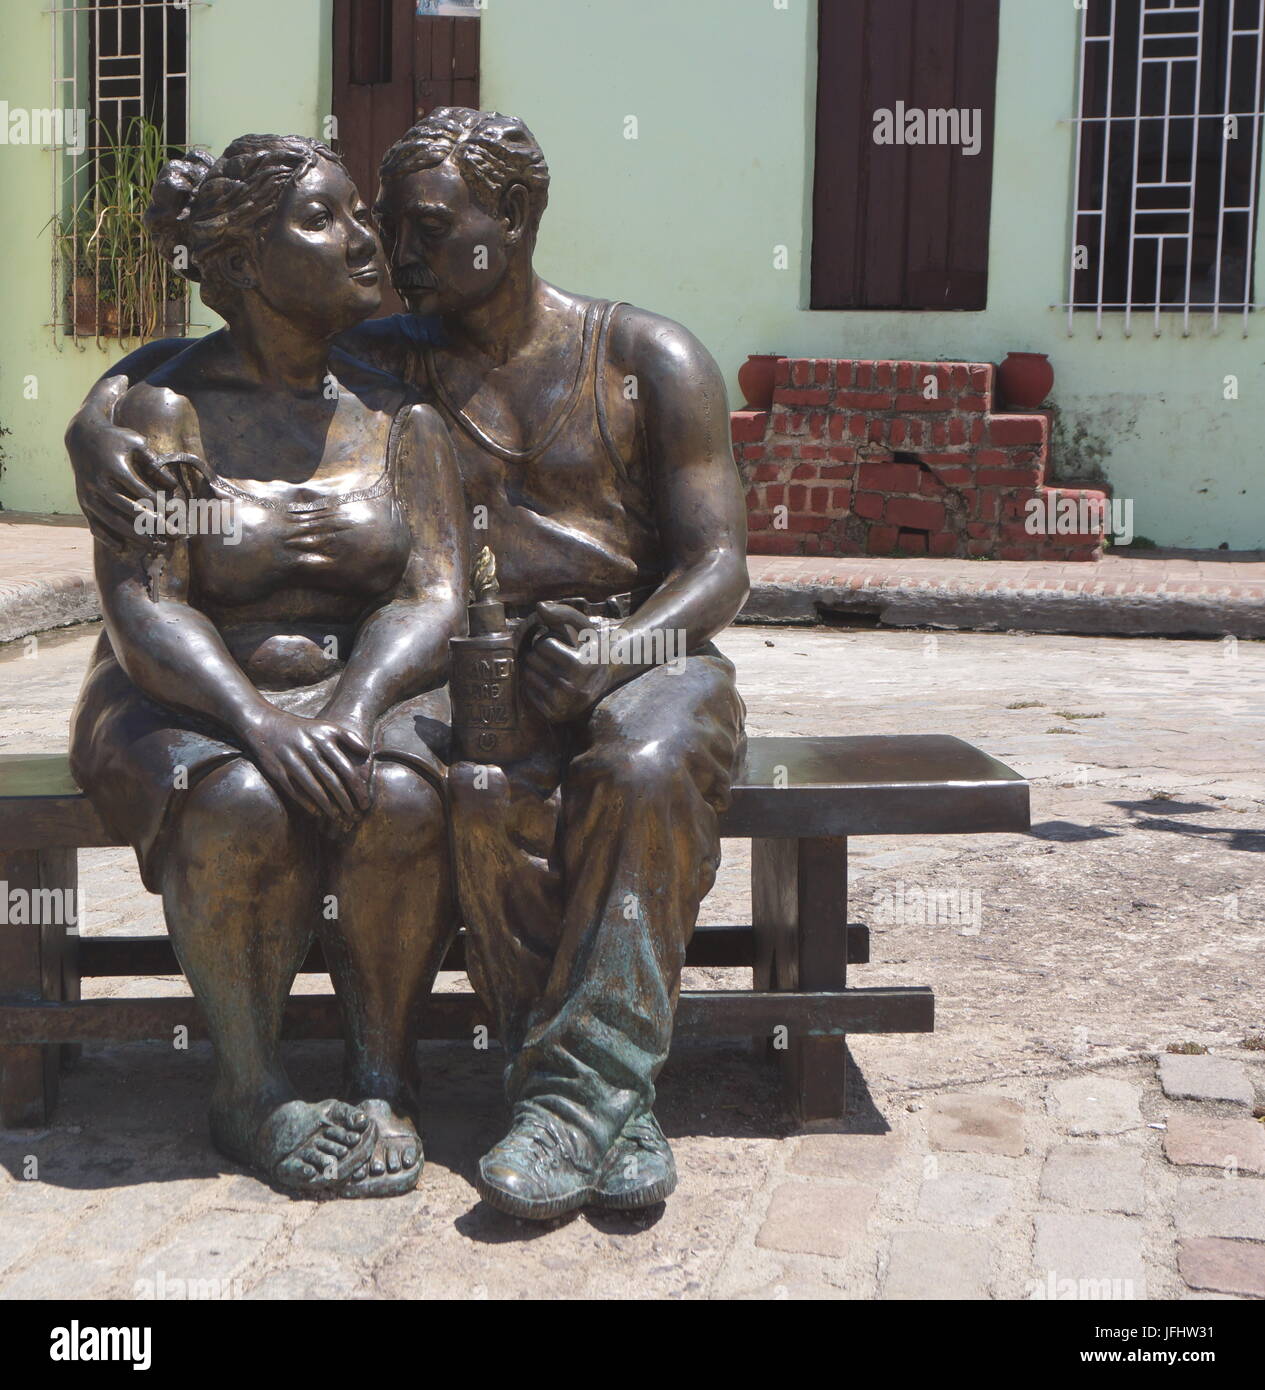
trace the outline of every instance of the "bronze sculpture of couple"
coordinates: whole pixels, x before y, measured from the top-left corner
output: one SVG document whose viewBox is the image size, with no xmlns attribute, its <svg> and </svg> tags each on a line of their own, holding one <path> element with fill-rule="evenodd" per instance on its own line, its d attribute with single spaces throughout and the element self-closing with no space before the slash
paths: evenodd
<svg viewBox="0 0 1265 1390">
<path fill-rule="evenodd" d="M 718 821 L 743 744 L 743 711 L 731 665 L 711 644 L 746 598 L 745 507 L 730 447 L 724 385 L 714 361 L 683 327 L 641 309 L 564 292 L 537 277 L 532 258 L 550 181 L 544 155 L 524 123 L 497 113 L 440 108 L 388 149 L 372 214 L 333 151 L 306 137 L 244 136 L 216 159 L 196 152 L 165 166 L 148 216 L 153 236 L 228 325 L 205 338 L 147 344 L 95 386 L 66 435 L 84 508 L 94 526 L 105 626 L 73 720 L 72 766 L 109 826 L 135 847 L 146 886 L 160 895 L 177 955 L 208 1020 L 217 1063 L 209 1122 L 218 1149 L 289 1192 L 312 1196 L 385 1196 L 412 1189 L 422 1169 L 415 1025 L 458 924 L 468 929 L 468 972 L 505 1045 L 509 1132 L 478 1163 L 479 1195 L 511 1216 L 547 1219 L 589 1204 L 631 1209 L 660 1203 L 677 1182 L 671 1151 L 654 1117 L 655 1079 L 667 1056 L 685 948 L 719 862 Z M 496 555 L 499 613 L 516 654 L 520 744 L 499 761 L 462 760 L 453 746 L 448 689 L 450 641 L 465 637 L 473 551 Z M 299 1099 L 279 1056 L 283 1008 L 299 965 L 318 933 L 345 1016 L 346 1071 L 336 1099 Z M 234 507 L 238 542 L 192 533 L 159 544 L 135 524 L 160 493 Z M 373 321 L 387 269 L 409 312 Z M 656 665 L 655 657 L 663 632 L 680 633 L 685 658 Z M 615 638 L 593 657 L 592 633 Z"/>
</svg>

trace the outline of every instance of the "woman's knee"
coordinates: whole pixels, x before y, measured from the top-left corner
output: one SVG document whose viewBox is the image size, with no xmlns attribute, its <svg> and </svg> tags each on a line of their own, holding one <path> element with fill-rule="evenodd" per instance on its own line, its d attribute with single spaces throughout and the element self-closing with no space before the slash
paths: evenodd
<svg viewBox="0 0 1265 1390">
<path fill-rule="evenodd" d="M 383 850 L 393 850 L 410 855 L 424 854 L 432 850 L 447 849 L 447 826 L 443 797 L 426 778 L 403 764 L 380 761 L 374 772 L 372 807 L 361 825 L 361 833 L 369 831 Z"/>
<path fill-rule="evenodd" d="M 181 805 L 179 831 L 181 838 L 201 856 L 231 853 L 239 859 L 274 858 L 294 833 L 293 813 L 260 771 L 249 761 L 237 759 L 211 771 L 186 793 Z"/>
</svg>

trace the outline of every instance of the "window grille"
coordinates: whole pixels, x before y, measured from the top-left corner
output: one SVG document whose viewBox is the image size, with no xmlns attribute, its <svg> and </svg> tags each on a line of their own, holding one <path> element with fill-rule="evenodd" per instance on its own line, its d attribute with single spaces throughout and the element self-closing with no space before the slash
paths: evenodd
<svg viewBox="0 0 1265 1390">
<path fill-rule="evenodd" d="M 1253 266 L 1260 173 L 1262 101 L 1263 0 L 1088 0 L 1081 17 L 1072 250 L 1067 310 L 1069 335 L 1078 310 L 1093 310 L 1100 338 L 1105 311 L 1123 311 L 1124 334 L 1131 336 L 1135 312 L 1152 313 L 1155 335 L 1161 334 L 1161 314 L 1181 311 L 1183 337 L 1190 334 L 1192 312 L 1210 313 L 1214 333 L 1221 331 L 1223 315 L 1236 314 L 1246 337 L 1253 293 Z"/>
<path fill-rule="evenodd" d="M 184 333 L 189 325 L 187 284 L 162 261 L 144 233 L 142 219 L 157 168 L 172 152 L 184 149 L 188 141 L 189 0 L 55 0 L 51 10 L 53 111 L 65 114 L 53 123 L 53 215 L 52 322 L 57 338 L 142 338 Z"/>
</svg>

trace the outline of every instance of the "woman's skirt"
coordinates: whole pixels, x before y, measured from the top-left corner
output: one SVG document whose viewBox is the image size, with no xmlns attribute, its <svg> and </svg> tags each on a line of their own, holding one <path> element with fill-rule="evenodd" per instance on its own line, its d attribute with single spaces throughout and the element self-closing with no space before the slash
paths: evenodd
<svg viewBox="0 0 1265 1390">
<path fill-rule="evenodd" d="M 159 893 L 166 850 L 188 794 L 213 769 L 248 755 L 210 721 L 151 700 L 134 685 L 112 651 L 107 635 L 102 633 L 72 718 L 70 770 L 111 833 L 134 846 L 145 888 Z M 410 766 L 443 793 L 450 742 L 450 710 L 446 685 L 395 705 L 378 720 L 373 739 L 374 757 Z M 331 697 L 339 676 L 333 675 L 317 683 L 281 691 L 259 690 L 277 708 L 302 716 L 315 717 Z"/>
</svg>

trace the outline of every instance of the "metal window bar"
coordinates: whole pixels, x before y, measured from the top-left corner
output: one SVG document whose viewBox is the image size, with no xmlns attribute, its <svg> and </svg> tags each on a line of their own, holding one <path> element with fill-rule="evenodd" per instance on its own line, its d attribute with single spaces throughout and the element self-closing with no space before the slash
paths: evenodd
<svg viewBox="0 0 1265 1390">
<path fill-rule="evenodd" d="M 112 162 L 111 143 L 127 142 L 137 116 L 153 122 L 166 149 L 188 141 L 190 11 L 203 0 L 59 0 L 46 9 L 51 21 L 51 88 L 54 111 L 84 113 L 86 138 L 82 150 L 69 143 L 68 122 L 52 123 L 52 297 L 50 323 L 59 349 L 65 336 L 75 339 L 152 336 L 188 330 L 188 295 L 184 280 L 150 260 L 144 281 L 137 275 L 138 265 L 150 253 L 142 235 L 135 237 L 135 254 L 106 255 L 83 213 L 102 218 L 98 200 Z"/>
<path fill-rule="evenodd" d="M 1134 310 L 1152 310 L 1154 334 L 1160 335 L 1163 312 L 1182 311 L 1182 336 L 1190 336 L 1192 310 L 1211 310 L 1213 333 L 1219 332 L 1224 311 L 1241 310 L 1243 335 L 1247 336 L 1253 303 L 1251 293 L 1260 176 L 1262 87 L 1265 76 L 1265 4 L 1257 0 L 1206 0 L 1179 6 L 1159 0 L 1137 0 L 1136 51 L 1121 55 L 1121 28 L 1133 7 L 1125 0 L 1092 0 L 1105 20 L 1105 32 L 1092 33 L 1088 6 L 1080 14 L 1071 252 L 1068 286 L 1067 332 L 1073 334 L 1076 312 L 1094 308 L 1096 336 L 1103 336 L 1105 311 L 1123 310 L 1125 335 L 1132 335 Z M 1227 137 L 1231 120 L 1248 123 L 1251 141 L 1246 202 L 1228 202 L 1232 142 Z M 1123 129 L 1132 134 L 1132 167 L 1127 189 L 1110 187 L 1115 139 Z M 1222 129 L 1215 177 L 1201 167 L 1201 135 L 1210 119 Z M 1196 298 L 1196 247 L 1201 232 L 1215 235 L 1215 256 L 1198 283 L 1205 293 Z M 1097 240 L 1093 293 L 1082 278 L 1078 294 L 1077 247 Z M 1243 44 L 1255 78 L 1250 100 L 1235 101 L 1235 61 L 1243 57 Z M 1123 259 L 1123 298 L 1108 298 L 1106 276 L 1113 251 Z M 1236 298 L 1225 298 L 1227 257 L 1241 261 L 1242 287 Z M 1126 245 L 1118 248 L 1109 242 L 1112 212 L 1127 217 Z M 1204 109 L 1205 87 L 1216 77 L 1222 84 L 1217 110 Z M 1146 90 L 1152 75 L 1161 75 L 1159 109 L 1147 109 Z M 1146 273 L 1142 253 L 1154 255 L 1154 283 L 1149 294 L 1137 282 Z M 1105 59 L 1105 86 L 1089 79 L 1091 53 Z M 1120 111 L 1120 85 L 1133 76 L 1131 109 Z M 1189 137 L 1189 177 L 1181 177 L 1176 155 Z M 1224 51 L 1219 54 L 1210 39 L 1216 19 L 1225 27 Z M 1184 232 L 1155 225 L 1163 216 L 1184 220 Z M 1149 190 L 1171 194 L 1155 206 L 1145 205 Z M 1157 132 L 1145 156 L 1158 178 L 1143 169 L 1144 143 Z M 1216 193 L 1216 215 L 1200 217 L 1200 206 L 1210 209 L 1212 191 Z M 1188 91 L 1178 97 L 1178 71 L 1188 78 Z M 1099 171 L 1096 207 L 1087 185 Z M 1224 60 L 1220 75 L 1206 66 Z M 1132 75 L 1118 66 L 1132 58 Z M 1242 219 L 1228 234 L 1230 217 Z M 1103 110 L 1090 110 L 1101 99 Z"/>
</svg>

